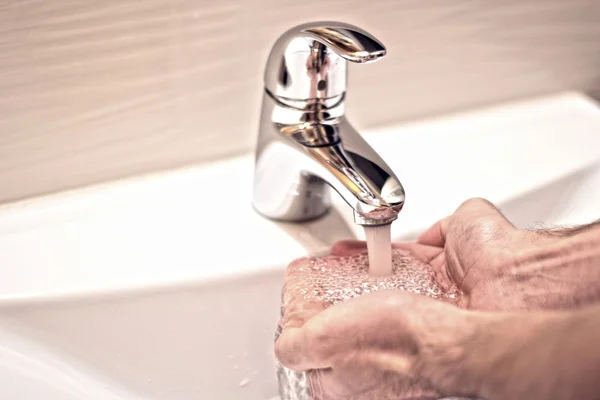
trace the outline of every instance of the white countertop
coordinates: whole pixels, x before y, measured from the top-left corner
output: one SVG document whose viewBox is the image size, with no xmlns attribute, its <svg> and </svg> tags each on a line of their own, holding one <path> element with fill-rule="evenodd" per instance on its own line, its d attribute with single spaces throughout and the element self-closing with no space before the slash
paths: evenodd
<svg viewBox="0 0 600 400">
<path fill-rule="evenodd" d="M 333 196 L 337 210 L 322 220 L 302 225 L 275 223 L 258 216 L 251 207 L 252 154 L 230 160 L 110 183 L 6 205 L 0 207 L 0 296 L 2 300 L 73 295 L 186 283 L 282 268 L 292 259 L 308 254 L 321 254 L 336 240 L 363 236 L 360 228 L 352 224 L 350 210 L 338 196 Z M 392 229 L 395 238 L 411 238 L 436 220 L 451 212 L 466 198 L 478 196 L 502 203 L 592 165 L 600 160 L 600 108 L 586 97 L 576 93 L 562 93 L 545 98 L 364 133 L 366 138 L 396 172 L 407 192 L 407 204 Z"/>
</svg>

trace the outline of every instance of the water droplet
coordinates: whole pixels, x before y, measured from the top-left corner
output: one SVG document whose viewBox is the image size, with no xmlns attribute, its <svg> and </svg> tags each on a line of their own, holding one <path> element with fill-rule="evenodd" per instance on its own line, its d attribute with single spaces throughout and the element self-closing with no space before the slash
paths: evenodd
<svg viewBox="0 0 600 400">
<path fill-rule="evenodd" d="M 451 300 L 456 300 L 458 298 L 458 294 L 454 292 L 452 293 L 447 293 L 445 297 Z"/>
<path fill-rule="evenodd" d="M 247 378 L 246 378 L 241 381 L 240 381 L 239 385 L 240 387 L 244 387 L 251 383 L 251 380 Z"/>
<path fill-rule="evenodd" d="M 295 280 L 288 282 L 282 305 L 282 314 L 289 307 L 294 299 L 314 301 L 322 301 L 325 307 L 368 293 L 381 290 L 393 289 L 404 290 L 434 298 L 450 299 L 456 296 L 445 296 L 453 291 L 443 292 L 436 283 L 430 266 L 419 261 L 397 249 L 392 251 L 393 274 L 385 277 L 376 277 L 368 275 L 368 255 L 366 251 L 347 257 L 328 257 L 324 259 L 311 259 L 310 264 L 314 265 L 314 268 L 304 268 L 297 276 Z"/>
<path fill-rule="evenodd" d="M 234 365 L 233 368 L 234 370 L 238 370 L 239 368 L 239 366 L 238 365 Z"/>
</svg>

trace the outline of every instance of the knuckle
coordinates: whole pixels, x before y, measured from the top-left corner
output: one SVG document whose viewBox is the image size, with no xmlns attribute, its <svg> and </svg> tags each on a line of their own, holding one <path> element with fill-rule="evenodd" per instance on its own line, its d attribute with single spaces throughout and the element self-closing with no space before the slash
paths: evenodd
<svg viewBox="0 0 600 400">
<path fill-rule="evenodd" d="M 322 359 L 326 358 L 331 351 L 332 344 L 332 339 L 330 334 L 324 329 L 318 328 L 308 327 L 305 333 L 305 337 L 311 357 L 317 359 Z"/>
<path fill-rule="evenodd" d="M 459 208 L 459 209 L 466 208 L 473 208 L 488 207 L 495 208 L 495 206 L 488 200 L 484 198 L 479 197 L 475 197 L 467 200 L 463 202 Z"/>
<path fill-rule="evenodd" d="M 275 343 L 274 350 L 275 356 L 283 366 L 291 369 L 295 369 L 299 367 L 306 356 L 302 349 L 306 348 L 302 342 L 298 341 L 294 334 L 292 337 L 284 331 Z"/>
<path fill-rule="evenodd" d="M 341 251 L 344 251 L 348 249 L 356 246 L 354 242 L 355 241 L 347 240 L 342 240 L 334 243 L 331 248 L 331 252 L 333 253 Z"/>
<path fill-rule="evenodd" d="M 274 351 L 276 359 L 285 367 L 290 367 L 294 365 L 293 359 L 292 352 L 287 349 L 282 340 L 277 340 L 274 347 Z"/>
</svg>

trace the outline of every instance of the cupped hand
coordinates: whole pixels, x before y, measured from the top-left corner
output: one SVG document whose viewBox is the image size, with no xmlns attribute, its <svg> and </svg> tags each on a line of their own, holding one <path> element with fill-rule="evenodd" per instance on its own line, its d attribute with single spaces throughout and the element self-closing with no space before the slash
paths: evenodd
<svg viewBox="0 0 600 400">
<path fill-rule="evenodd" d="M 595 268 L 583 265 L 584 254 L 577 253 L 580 246 L 569 244 L 570 235 L 556 231 L 531 231 L 519 230 L 508 221 L 493 204 L 484 199 L 475 198 L 466 201 L 451 215 L 437 222 L 419 236 L 416 242 L 394 243 L 393 247 L 405 250 L 418 259 L 431 265 L 437 282 L 446 289 L 455 284 L 463 293 L 461 306 L 469 309 L 495 311 L 571 308 L 600 300 L 600 286 Z M 351 241 L 336 245 L 355 249 L 366 249 L 366 243 L 358 241 Z"/>
<path fill-rule="evenodd" d="M 553 261 L 560 255 L 553 249 L 564 238 L 518 230 L 490 203 L 482 199 L 471 199 L 461 205 L 454 214 L 436 223 L 413 243 L 396 243 L 392 246 L 430 265 L 438 283 L 446 288 L 456 284 L 464 294 L 460 307 L 398 290 L 390 290 L 364 295 L 331 307 L 318 301 L 302 299 L 290 301 L 281 321 L 282 333 L 276 344 L 276 353 L 283 365 L 295 370 L 306 371 L 314 399 L 329 400 L 387 400 L 435 398 L 442 395 L 471 397 L 480 392 L 479 384 L 492 372 L 484 370 L 486 356 L 467 357 L 477 344 L 482 345 L 481 326 L 491 314 L 465 310 L 524 310 L 562 308 L 581 304 L 586 283 L 585 279 L 574 280 L 571 265 Z M 517 323 L 510 323 L 511 329 L 498 328 L 496 345 L 491 347 L 499 360 L 503 360 L 506 353 L 501 347 L 521 340 L 530 329 L 519 329 L 531 320 L 529 313 Z M 348 256 L 366 249 L 365 242 L 345 241 L 334 245 L 331 257 Z M 286 286 L 303 275 L 305 260 L 299 260 L 289 265 Z M 585 300 L 593 299 L 598 291 L 590 290 Z M 507 333 L 515 337 L 507 341 Z M 284 287 L 284 303 L 287 292 Z"/>
<path fill-rule="evenodd" d="M 524 287 L 519 283 L 520 277 L 514 274 L 515 268 L 528 254 L 532 254 L 549 239 L 533 233 L 518 230 L 500 213 L 494 205 L 483 199 L 468 199 L 451 215 L 439 221 L 419 236 L 416 242 L 393 243 L 393 247 L 406 251 L 421 261 L 430 264 L 438 284 L 447 290 L 455 284 L 464 294 L 461 300 L 461 307 L 480 310 L 508 310 L 538 307 L 528 295 L 533 287 Z M 334 245 L 334 251 L 353 252 L 366 250 L 366 243 L 361 241 L 345 241 Z"/>
<path fill-rule="evenodd" d="M 575 251 L 565 242 L 569 239 L 563 235 L 550 235 L 545 231 L 524 231 L 516 228 L 487 200 L 476 198 L 465 202 L 451 215 L 439 221 L 421 235 L 414 244 L 405 244 L 417 257 L 428 260 L 434 269 L 438 282 L 443 286 L 455 284 L 465 293 L 466 308 L 481 310 L 524 310 L 569 308 L 587 303 L 598 298 L 591 282 L 581 276 L 581 265 L 565 259 L 566 253 Z M 430 257 L 436 248 L 437 255 Z"/>
<path fill-rule="evenodd" d="M 456 306 L 399 290 L 387 290 L 360 296 L 332 306 L 317 296 L 310 295 L 313 286 L 305 284 L 311 281 L 310 259 L 301 259 L 293 262 L 288 268 L 283 291 L 283 311 L 280 323 L 281 333 L 276 343 L 276 354 L 281 363 L 288 368 L 299 371 L 306 370 L 312 396 L 316 400 L 369 400 L 434 399 L 440 394 L 440 384 L 434 385 L 422 376 L 432 376 L 439 370 L 452 370 L 444 368 L 444 364 L 458 363 L 462 353 L 461 344 L 470 333 L 464 322 L 466 314 Z M 326 264 L 334 262 L 340 257 L 347 257 L 364 252 L 364 243 L 346 240 L 337 244 L 332 248 L 331 255 L 321 260 Z M 448 377 L 436 377 L 436 381 L 453 379 L 450 372 Z M 420 254 L 427 254 L 427 249 L 424 245 Z M 446 385 L 450 387 L 454 383 L 449 381 Z"/>
<path fill-rule="evenodd" d="M 472 395 L 477 392 L 476 381 L 464 378 L 455 366 L 460 365 L 467 349 L 464 345 L 474 333 L 474 325 L 469 320 L 469 313 L 454 306 L 422 296 L 398 290 L 386 290 L 351 299 L 319 312 L 303 322 L 289 319 L 284 326 L 275 348 L 277 357 L 285 367 L 298 371 L 306 371 L 313 400 L 378 400 L 435 399 L 444 393 L 455 395 Z"/>
</svg>

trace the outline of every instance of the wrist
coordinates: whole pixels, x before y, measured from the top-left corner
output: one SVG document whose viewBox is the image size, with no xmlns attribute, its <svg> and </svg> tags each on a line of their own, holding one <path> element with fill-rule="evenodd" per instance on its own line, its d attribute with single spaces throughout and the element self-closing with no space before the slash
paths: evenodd
<svg viewBox="0 0 600 400">
<path fill-rule="evenodd" d="M 416 376 L 424 377 L 444 396 L 459 396 L 469 398 L 477 398 L 481 392 L 489 359 L 485 356 L 481 356 L 486 353 L 481 351 L 487 338 L 481 327 L 487 324 L 494 314 L 457 309 L 450 319 L 454 322 L 450 325 L 441 324 L 442 329 L 426 330 L 419 336 L 420 350 L 417 363 L 414 367 L 413 372 Z"/>
<path fill-rule="evenodd" d="M 529 318 L 520 322 L 514 313 L 494 313 L 471 311 L 463 311 L 450 334 L 446 334 L 446 330 L 431 332 L 432 340 L 427 352 L 419 354 L 419 362 L 414 371 L 415 375 L 425 377 L 444 396 L 475 398 L 483 398 L 490 400 L 513 398 L 521 398 L 508 396 L 513 380 L 519 378 L 513 375 L 515 364 L 523 353 L 532 337 L 536 336 L 534 332 L 543 331 L 539 326 L 543 325 L 543 320 L 539 318 Z M 531 313 L 532 316 L 539 313 Z"/>
<path fill-rule="evenodd" d="M 591 303 L 600 299 L 600 228 L 587 228 L 569 236 L 551 237 L 544 237 L 536 241 L 535 245 L 528 247 L 516 256 L 512 267 L 506 270 L 510 283 L 520 288 L 524 308 L 569 308 Z"/>
<path fill-rule="evenodd" d="M 547 343 L 542 343 L 545 333 L 551 324 L 548 318 L 538 313 L 502 313 L 502 314 L 486 316 L 478 326 L 477 337 L 469 354 L 475 359 L 484 355 L 483 365 L 479 365 L 478 386 L 477 397 L 489 400 L 516 398 L 548 398 L 531 396 L 527 392 L 531 377 L 543 375 L 542 367 L 546 363 L 539 349 L 549 350 Z"/>
<path fill-rule="evenodd" d="M 548 317 L 539 314 L 509 313 L 493 313 L 481 312 L 470 315 L 467 322 L 471 327 L 469 336 L 464 338 L 463 357 L 460 363 L 455 366 L 455 370 L 461 371 L 457 375 L 461 377 L 458 388 L 468 388 L 468 393 L 457 393 L 458 395 L 491 400 L 502 400 L 512 398 L 523 398 L 521 390 L 515 383 L 521 379 L 520 375 L 525 372 L 537 361 L 531 357 L 523 358 L 526 349 L 535 354 L 536 352 L 531 345 L 536 337 L 546 330 L 549 323 Z M 520 369 L 519 361 L 526 367 Z"/>
<path fill-rule="evenodd" d="M 556 399 L 595 398 L 600 392 L 600 383 L 597 378 L 600 374 L 600 349 L 595 344 L 600 333 L 600 307 L 594 306 L 582 310 L 570 311 L 515 313 L 508 313 L 490 317 L 479 326 L 478 333 L 479 337 L 473 349 L 469 353 L 476 357 L 486 354 L 486 364 L 483 368 L 477 395 L 488 400 L 515 398 Z"/>
</svg>

